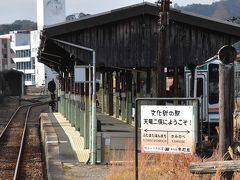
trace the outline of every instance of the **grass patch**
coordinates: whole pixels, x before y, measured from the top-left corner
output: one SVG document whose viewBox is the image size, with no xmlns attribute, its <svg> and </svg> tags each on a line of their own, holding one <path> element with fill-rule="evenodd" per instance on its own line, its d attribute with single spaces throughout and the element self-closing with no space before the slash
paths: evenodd
<svg viewBox="0 0 240 180">
<path fill-rule="evenodd" d="M 175 180 L 176 178 L 179 180 L 193 180 L 197 179 L 210 180 L 219 180 L 223 174 L 220 167 L 215 174 L 205 174 L 203 175 L 193 174 L 189 172 L 189 166 L 191 162 L 198 162 L 213 161 L 216 157 L 216 153 L 213 154 L 213 156 L 207 159 L 198 157 L 196 155 L 184 154 L 147 154 L 139 153 L 139 163 L 138 167 L 139 175 L 138 173 L 139 180 L 157 180 L 161 179 L 165 180 Z M 135 163 L 133 143 L 129 142 L 126 149 L 129 149 L 125 153 L 122 163 L 114 163 L 114 151 L 112 154 L 112 164 L 109 176 L 104 180 L 135 180 Z M 233 180 L 237 180 L 240 179 L 240 173 L 233 173 Z"/>
</svg>

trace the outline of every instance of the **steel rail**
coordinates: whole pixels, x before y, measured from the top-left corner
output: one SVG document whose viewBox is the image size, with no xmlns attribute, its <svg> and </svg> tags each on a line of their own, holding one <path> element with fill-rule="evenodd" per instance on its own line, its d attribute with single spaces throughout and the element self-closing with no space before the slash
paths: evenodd
<svg viewBox="0 0 240 180">
<path fill-rule="evenodd" d="M 13 114 L 4 128 L 0 135 L 0 139 L 1 139 L 4 133 L 8 127 L 9 125 L 12 121 L 12 120 L 20 109 L 24 107 L 32 106 L 43 105 L 48 103 L 51 101 L 46 101 L 48 102 L 39 102 L 25 105 L 19 106 L 15 112 Z"/>
<path fill-rule="evenodd" d="M 25 117 L 24 124 L 22 128 L 23 128 L 22 136 L 19 148 L 16 164 L 14 171 L 14 175 L 13 179 L 15 180 L 17 179 L 19 166 L 20 165 L 21 155 L 23 151 L 23 148 L 24 142 L 27 126 L 28 121 L 31 108 L 35 106 L 40 106 L 49 103 L 49 101 L 44 101 L 46 102 L 40 102 L 34 103 L 23 105 L 18 107 L 14 113 L 13 113 L 3 130 L 0 135 L 0 140 L 1 140 L 3 136 L 7 131 L 7 130 L 12 122 L 14 118 L 21 109 L 24 108 L 28 107 L 27 112 L 25 112 L 26 116 Z"/>
<path fill-rule="evenodd" d="M 16 165 L 15 169 L 14 174 L 13 180 L 16 180 L 17 178 L 19 167 L 21 157 L 22 153 L 22 152 L 24 141 L 26 134 L 27 123 L 30 111 L 33 106 L 29 106 L 25 117 L 24 129 L 23 129 L 21 142 L 19 151 Z"/>
<path fill-rule="evenodd" d="M 37 102 L 39 103 L 35 103 L 29 106 L 25 117 L 24 128 L 23 130 L 21 142 L 18 155 L 16 166 L 15 168 L 13 180 L 19 179 L 18 178 L 19 169 L 20 165 L 20 162 L 22 155 L 23 150 L 24 142 L 26 135 L 27 124 L 29 119 L 29 115 L 32 108 L 36 106 L 40 106 L 45 104 L 49 102 Z"/>
<path fill-rule="evenodd" d="M 20 109 L 27 106 L 28 105 L 21 105 L 23 106 L 19 106 L 15 112 L 13 114 L 4 128 L 0 135 L 0 139 L 1 139 L 6 130 L 10 124 L 17 113 L 17 111 L 18 113 Z"/>
</svg>

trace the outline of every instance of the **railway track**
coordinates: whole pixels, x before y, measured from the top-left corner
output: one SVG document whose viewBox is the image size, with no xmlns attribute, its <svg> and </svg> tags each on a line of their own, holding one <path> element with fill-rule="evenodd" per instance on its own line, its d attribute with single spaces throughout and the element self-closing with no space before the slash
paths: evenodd
<svg viewBox="0 0 240 180">
<path fill-rule="evenodd" d="M 11 117 L 5 127 L 1 132 L 0 137 L 0 179 L 8 180 L 17 179 L 43 179 L 43 172 L 40 148 L 40 144 L 39 139 L 35 136 L 38 136 L 38 128 L 33 128 L 33 124 L 34 115 L 32 116 L 32 120 L 30 120 L 30 112 L 37 106 L 46 104 L 48 102 L 40 102 L 32 104 L 20 106 Z M 38 123 L 35 118 L 35 123 Z"/>
</svg>

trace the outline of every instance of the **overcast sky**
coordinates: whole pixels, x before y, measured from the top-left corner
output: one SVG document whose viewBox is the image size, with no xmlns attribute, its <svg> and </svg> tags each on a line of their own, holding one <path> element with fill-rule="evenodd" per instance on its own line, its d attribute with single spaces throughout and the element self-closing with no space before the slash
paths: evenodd
<svg viewBox="0 0 240 180">
<path fill-rule="evenodd" d="M 81 12 L 90 14 L 94 14 L 99 13 L 126 6 L 143 2 L 143 0 L 65 0 L 66 4 L 66 15 L 72 14 L 74 13 Z M 26 19 L 31 20 L 36 22 L 36 1 L 38 0 L 4 0 L 1 2 L 0 9 L 0 24 L 9 23 L 11 23 L 19 19 Z M 184 6 L 188 4 L 198 3 L 205 4 L 210 4 L 215 1 L 219 1 L 217 0 L 172 0 L 173 4 L 176 3 L 181 6 Z M 145 0 L 145 1 L 153 3 L 154 3 L 158 0 Z"/>
</svg>

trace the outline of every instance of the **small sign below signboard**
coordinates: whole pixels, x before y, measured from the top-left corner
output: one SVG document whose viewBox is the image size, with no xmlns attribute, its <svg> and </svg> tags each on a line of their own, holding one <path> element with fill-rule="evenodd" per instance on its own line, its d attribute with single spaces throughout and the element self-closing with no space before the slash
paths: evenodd
<svg viewBox="0 0 240 180">
<path fill-rule="evenodd" d="M 195 145 L 195 141 L 194 134 L 195 130 L 193 110 L 193 106 L 172 106 L 150 105 L 142 105 L 141 108 L 141 152 L 144 153 L 192 153 Z"/>
<path fill-rule="evenodd" d="M 86 80 L 86 66 L 74 66 L 74 71 L 75 83 L 79 83 L 87 81 Z"/>
</svg>

